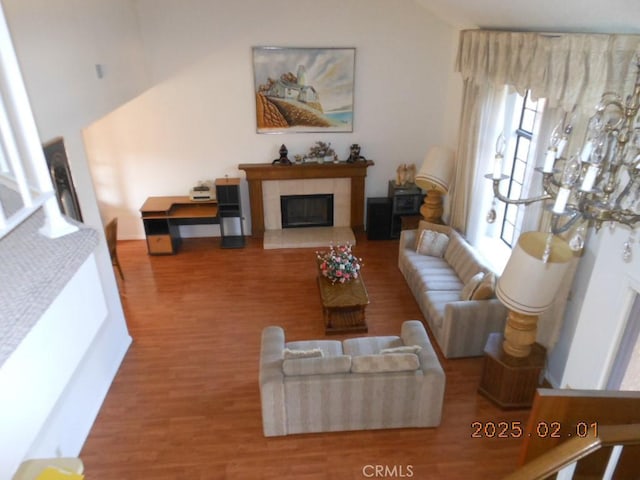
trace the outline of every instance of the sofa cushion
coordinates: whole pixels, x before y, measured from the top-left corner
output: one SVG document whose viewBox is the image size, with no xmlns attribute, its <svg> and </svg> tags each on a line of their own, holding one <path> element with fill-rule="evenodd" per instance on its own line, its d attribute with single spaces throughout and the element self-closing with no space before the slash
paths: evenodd
<svg viewBox="0 0 640 480">
<path fill-rule="evenodd" d="M 387 372 L 410 371 L 417 370 L 420 366 L 419 357 L 414 353 L 394 353 L 396 354 L 374 355 L 367 355 L 357 356 L 352 358 L 351 371 L 354 373 L 370 373 Z"/>
<path fill-rule="evenodd" d="M 448 291 L 455 290 L 459 292 L 463 287 L 462 283 L 455 273 L 451 270 L 429 270 L 423 273 L 420 280 L 418 281 L 418 285 L 424 290 L 446 290 Z"/>
<path fill-rule="evenodd" d="M 476 291 L 480 285 L 485 275 L 485 272 L 478 272 L 468 280 L 462 289 L 460 293 L 460 300 L 471 300 Z"/>
<path fill-rule="evenodd" d="M 446 291 L 434 290 L 432 291 L 428 291 L 424 294 L 430 322 L 438 328 L 441 328 L 444 315 L 445 306 L 449 303 L 457 301 L 460 301 L 460 291 Z"/>
<path fill-rule="evenodd" d="M 321 349 L 324 357 L 330 357 L 344 354 L 343 353 L 342 344 L 339 340 L 311 340 L 307 341 L 299 341 L 287 342 L 284 347 L 293 350 L 304 350 Z"/>
<path fill-rule="evenodd" d="M 382 349 L 402 346 L 403 343 L 399 336 L 377 336 L 373 337 L 360 337 L 347 339 L 343 341 L 343 349 L 345 355 L 357 356 L 378 354 Z"/>
<path fill-rule="evenodd" d="M 494 273 L 490 272 L 483 276 L 483 278 L 481 282 L 475 290 L 471 298 L 473 300 L 484 300 L 492 298 L 495 296 L 495 291 L 496 277 Z"/>
<path fill-rule="evenodd" d="M 309 358 L 322 357 L 324 352 L 319 348 L 315 348 L 306 350 L 285 348 L 283 351 L 283 359 Z"/>
<path fill-rule="evenodd" d="M 405 253 L 407 260 L 404 271 L 406 280 L 410 284 L 417 285 L 420 290 L 462 290 L 463 284 L 454 271 L 443 258 L 421 255 L 410 249 L 405 249 Z"/>
<path fill-rule="evenodd" d="M 418 232 L 415 250 L 418 254 L 437 257 L 443 257 L 449 242 L 449 238 L 446 234 L 427 229 L 425 229 Z"/>
<path fill-rule="evenodd" d="M 444 256 L 444 258 L 453 269 L 464 285 L 479 271 L 487 272 L 488 268 L 485 266 L 480 257 L 471 246 L 463 238 L 460 234 L 453 230 L 450 233 L 450 241 Z"/>
<path fill-rule="evenodd" d="M 305 375 L 318 375 L 323 374 L 346 373 L 350 371 L 351 367 L 351 357 L 347 355 L 337 355 L 339 356 L 324 357 L 306 358 L 290 359 L 284 360 L 282 366 L 284 375 L 288 376 Z"/>
</svg>

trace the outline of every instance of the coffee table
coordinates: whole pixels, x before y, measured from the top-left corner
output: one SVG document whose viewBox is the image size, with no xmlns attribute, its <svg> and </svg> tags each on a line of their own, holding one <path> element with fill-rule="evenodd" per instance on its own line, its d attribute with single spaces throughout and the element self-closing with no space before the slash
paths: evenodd
<svg viewBox="0 0 640 480">
<path fill-rule="evenodd" d="M 365 308 L 370 303 L 366 288 L 361 275 L 357 279 L 344 283 L 333 283 L 319 273 L 317 278 L 323 311 L 326 334 L 353 333 L 361 333 L 369 331 L 365 319 Z"/>
</svg>

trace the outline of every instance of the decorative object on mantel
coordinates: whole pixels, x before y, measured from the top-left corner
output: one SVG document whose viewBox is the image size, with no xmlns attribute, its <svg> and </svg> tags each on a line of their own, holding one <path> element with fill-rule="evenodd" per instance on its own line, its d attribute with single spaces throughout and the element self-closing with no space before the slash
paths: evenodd
<svg viewBox="0 0 640 480">
<path fill-rule="evenodd" d="M 308 154 L 305 156 L 305 160 L 307 159 L 312 162 L 323 163 L 326 161 L 329 162 L 337 162 L 338 158 L 335 152 L 331 147 L 331 143 L 321 142 L 323 141 L 317 141 L 309 150 Z"/>
<path fill-rule="evenodd" d="M 433 146 L 429 150 L 419 171 L 415 178 L 415 184 L 427 192 L 422 206 L 420 212 L 424 219 L 432 223 L 443 223 L 441 218 L 443 212 L 442 199 L 442 195 L 448 192 L 454 169 L 454 156 L 451 150 L 442 146 Z"/>
<path fill-rule="evenodd" d="M 253 47 L 254 91 L 256 102 L 256 111 L 257 133 L 263 133 L 353 132 L 353 102 L 355 59 L 355 48 L 313 48 Z"/>
<path fill-rule="evenodd" d="M 321 274 L 333 283 L 345 283 L 358 278 L 362 263 L 362 259 L 355 256 L 352 252 L 352 248 L 350 244 L 340 245 L 335 246 L 331 245 L 328 252 L 316 252 L 319 267 Z"/>
<path fill-rule="evenodd" d="M 279 151 L 280 157 L 277 159 L 273 160 L 272 165 L 284 165 L 288 166 L 292 164 L 288 157 L 288 151 L 285 145 L 283 143 Z"/>
<path fill-rule="evenodd" d="M 640 221 L 640 120 L 638 113 L 640 106 L 640 55 L 636 59 L 637 75 L 633 92 L 624 99 L 616 93 L 605 92 L 595 110 L 595 114 L 590 118 L 582 145 L 567 157 L 563 156 L 574 128 L 574 114 L 567 122 L 565 117 L 552 132 L 543 167 L 535 170 L 542 173 L 543 194 L 535 197 L 512 199 L 500 194 L 500 181 L 510 178 L 502 173 L 502 155 L 504 151 L 504 141 L 499 138 L 496 150 L 494 172 L 485 176 L 493 181 L 494 205 L 487 216 L 488 223 L 495 221 L 495 199 L 509 204 L 528 205 L 535 202 L 553 200 L 553 206 L 549 205 L 552 216 L 551 229 L 552 234 L 563 234 L 575 227 L 573 235 L 569 242 L 573 249 L 581 250 L 584 244 L 584 236 L 588 225 L 594 225 L 597 232 L 604 223 L 609 222 L 612 227 L 618 224 L 627 225 L 632 231 L 628 241 L 624 242 L 622 256 L 625 261 L 630 261 L 634 229 Z"/>
<path fill-rule="evenodd" d="M 361 149 L 360 145 L 356 144 L 352 144 L 350 147 L 350 154 L 347 160 L 345 161 L 348 163 L 353 163 L 360 160 L 366 161 L 366 157 L 360 155 Z"/>
<path fill-rule="evenodd" d="M 401 186 L 410 185 L 415 183 L 416 169 L 415 164 L 411 164 L 409 165 L 405 164 L 401 164 L 396 171 L 396 178 L 395 183 L 397 186 Z"/>
</svg>

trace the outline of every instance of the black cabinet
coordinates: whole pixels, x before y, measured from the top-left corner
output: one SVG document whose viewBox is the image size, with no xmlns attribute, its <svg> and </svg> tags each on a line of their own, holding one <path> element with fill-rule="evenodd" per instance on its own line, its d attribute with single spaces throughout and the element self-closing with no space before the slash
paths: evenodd
<svg viewBox="0 0 640 480">
<path fill-rule="evenodd" d="M 392 199 L 387 197 L 376 197 L 367 199 L 367 238 L 370 240 L 383 240 L 391 238 L 391 223 Z"/>
<path fill-rule="evenodd" d="M 221 244 L 222 248 L 241 248 L 245 246 L 245 242 L 240 194 L 240 179 L 236 178 L 226 178 L 222 179 L 217 179 L 215 183 L 216 189 L 216 195 L 218 203 L 218 214 L 221 238 Z"/>
<path fill-rule="evenodd" d="M 392 205 L 391 209 L 390 230 L 390 234 L 391 238 L 399 238 L 401 230 L 401 220 L 403 216 L 408 216 L 419 215 L 424 196 L 420 188 L 414 184 L 396 185 L 394 180 L 389 181 L 388 196 L 391 200 Z"/>
</svg>

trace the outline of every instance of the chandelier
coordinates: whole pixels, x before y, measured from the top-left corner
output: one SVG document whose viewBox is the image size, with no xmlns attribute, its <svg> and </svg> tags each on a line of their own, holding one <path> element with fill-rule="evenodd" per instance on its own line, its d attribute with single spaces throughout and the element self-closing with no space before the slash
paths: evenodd
<svg viewBox="0 0 640 480">
<path fill-rule="evenodd" d="M 502 162 L 505 146 L 503 134 L 497 139 L 494 172 L 485 176 L 493 181 L 494 202 L 486 220 L 492 224 L 496 218 L 495 205 L 496 199 L 511 205 L 527 205 L 542 201 L 548 201 L 547 209 L 551 212 L 550 234 L 564 234 L 575 227 L 568 244 L 575 250 L 582 250 L 587 227 L 593 225 L 597 232 L 607 221 L 612 227 L 618 224 L 627 225 L 632 231 L 640 221 L 640 120 L 637 115 L 640 108 L 640 56 L 635 60 L 638 71 L 633 92 L 624 99 L 617 93 L 605 92 L 588 122 L 584 141 L 578 150 L 565 156 L 570 137 L 574 129 L 575 114 L 566 122 L 566 116 L 552 131 L 543 167 L 534 169 L 542 174 L 542 194 L 534 197 L 513 199 L 500 193 L 500 183 L 510 177 L 502 174 Z M 633 232 L 623 246 L 623 260 L 631 261 Z"/>
</svg>

